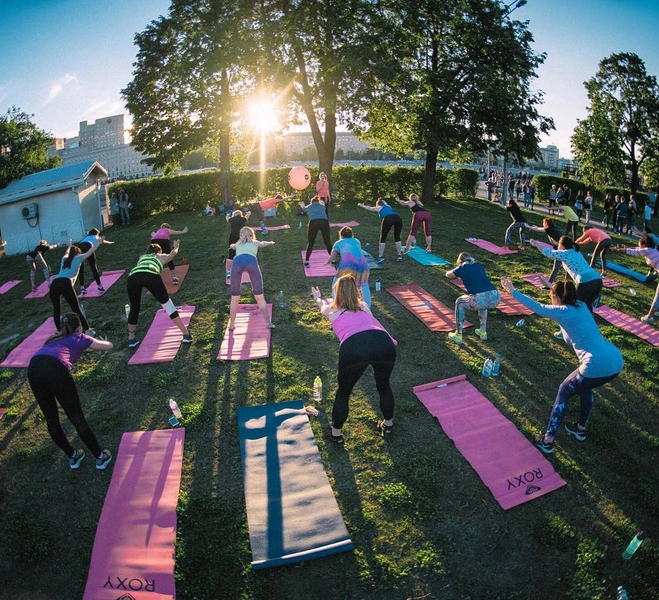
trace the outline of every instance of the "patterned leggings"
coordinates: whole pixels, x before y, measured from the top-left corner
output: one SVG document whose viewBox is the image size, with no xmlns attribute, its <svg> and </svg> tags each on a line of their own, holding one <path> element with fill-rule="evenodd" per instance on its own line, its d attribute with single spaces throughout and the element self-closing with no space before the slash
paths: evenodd
<svg viewBox="0 0 659 600">
<path fill-rule="evenodd" d="M 463 295 L 457 298 L 455 305 L 455 311 L 456 329 L 458 333 L 462 333 L 466 309 L 474 310 L 478 310 L 481 331 L 485 332 L 487 325 L 487 310 L 495 307 L 500 303 L 501 296 L 499 290 L 492 290 L 471 295 Z"/>
</svg>

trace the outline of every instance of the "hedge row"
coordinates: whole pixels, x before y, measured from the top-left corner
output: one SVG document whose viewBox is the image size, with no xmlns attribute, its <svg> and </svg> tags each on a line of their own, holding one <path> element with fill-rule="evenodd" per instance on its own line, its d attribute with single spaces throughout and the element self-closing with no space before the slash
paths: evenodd
<svg viewBox="0 0 659 600">
<path fill-rule="evenodd" d="M 217 206 L 221 205 L 220 173 L 215 170 L 189 174 L 180 174 L 114 183 L 107 187 L 108 195 L 124 187 L 133 205 L 132 214 L 135 218 L 142 218 L 152 214 L 201 211 L 206 205 Z M 331 188 L 335 201 L 352 203 L 363 202 L 371 203 L 378 197 L 406 197 L 413 192 L 421 193 L 424 169 L 407 167 L 354 167 L 347 164 L 333 168 Z M 261 183 L 261 172 L 252 170 L 232 171 L 230 175 L 232 196 L 236 204 L 240 205 L 259 198 L 259 189 L 264 190 L 265 197 L 290 190 L 288 183 L 289 167 L 265 170 Z M 462 197 L 475 197 L 478 186 L 478 173 L 471 169 L 437 169 L 434 198 L 447 196 Z M 313 184 L 302 192 L 302 198 L 306 200 L 314 193 Z M 318 169 L 311 166 L 309 170 L 314 182 L 318 179 Z"/>
</svg>

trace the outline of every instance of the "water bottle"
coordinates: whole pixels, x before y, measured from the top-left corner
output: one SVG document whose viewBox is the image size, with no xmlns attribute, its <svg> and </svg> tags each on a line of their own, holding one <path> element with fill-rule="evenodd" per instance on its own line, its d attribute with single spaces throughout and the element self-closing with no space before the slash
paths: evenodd
<svg viewBox="0 0 659 600">
<path fill-rule="evenodd" d="M 178 419 L 182 418 L 182 414 L 179 407 L 177 403 L 174 399 L 169 399 L 168 402 L 169 406 L 172 411 L 173 415 Z"/>
<path fill-rule="evenodd" d="M 617 587 L 616 600 L 629 600 L 629 597 L 626 590 L 621 586 Z"/>
<path fill-rule="evenodd" d="M 80 310 L 83 316 L 86 318 L 86 311 L 83 304 L 81 302 L 80 305 Z"/>
<path fill-rule="evenodd" d="M 492 356 L 488 356 L 484 363 L 482 370 L 482 375 L 485 377 L 490 377 L 492 373 L 493 367 L 493 361 L 491 357 Z"/>
<path fill-rule="evenodd" d="M 381 290 L 381 283 L 379 279 L 376 279 L 375 284 L 375 290 L 376 292 L 380 292 Z"/>
<path fill-rule="evenodd" d="M 315 402 L 322 402 L 322 381 L 320 376 L 315 376 L 313 384 L 313 398 Z"/>
<path fill-rule="evenodd" d="M 522 327 L 525 323 L 525 319 L 521 319 L 516 323 L 516 327 Z"/>
<path fill-rule="evenodd" d="M 130 304 L 126 303 L 128 304 L 125 304 L 125 311 L 126 319 L 128 319 L 130 311 Z"/>
<path fill-rule="evenodd" d="M 629 560 L 639 547 L 642 543 L 644 539 L 644 531 L 639 531 L 634 537 L 629 544 L 623 553 L 621 557 L 625 560 Z"/>
<path fill-rule="evenodd" d="M 370 243 L 366 243 L 365 248 L 365 252 L 370 253 Z"/>
<path fill-rule="evenodd" d="M 494 377 L 498 376 L 500 372 L 500 368 L 501 356 L 499 353 L 496 353 L 494 362 L 492 368 L 491 375 Z"/>
<path fill-rule="evenodd" d="M 280 290 L 278 297 L 278 304 L 279 308 L 285 308 L 285 301 L 284 294 L 283 290 Z"/>
<path fill-rule="evenodd" d="M 637 293 L 635 289 L 636 288 L 629 288 L 629 291 L 632 296 L 638 295 L 637 294 Z"/>
</svg>

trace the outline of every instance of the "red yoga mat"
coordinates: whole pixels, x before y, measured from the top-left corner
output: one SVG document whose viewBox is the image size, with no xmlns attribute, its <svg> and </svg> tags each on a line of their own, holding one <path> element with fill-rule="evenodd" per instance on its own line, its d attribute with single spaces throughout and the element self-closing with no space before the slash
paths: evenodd
<svg viewBox="0 0 659 600">
<path fill-rule="evenodd" d="M 90 298 L 99 297 L 106 293 L 112 285 L 120 279 L 125 272 L 125 270 L 115 270 L 111 271 L 105 271 L 100 275 L 101 283 L 105 290 L 101 292 L 98 291 L 97 286 L 93 283 L 89 284 L 86 292 L 80 295 L 81 298 Z"/>
<path fill-rule="evenodd" d="M 38 286 L 36 291 L 28 293 L 24 298 L 25 299 L 42 298 L 49 294 L 49 282 L 44 281 Z M 55 277 L 51 276 L 50 281 Z"/>
<path fill-rule="evenodd" d="M 185 428 L 168 430 L 129 432 L 123 434 L 112 471 L 112 479 L 107 492 L 97 529 L 84 596 L 84 600 L 152 599 L 157 600 L 176 598 L 174 575 L 175 557 L 175 542 L 177 523 L 176 507 L 180 488 Z"/>
<path fill-rule="evenodd" d="M 0 295 L 1 295 L 7 292 L 20 283 L 21 283 L 21 280 L 12 280 L 5 283 L 1 286 L 0 287 Z"/>
<path fill-rule="evenodd" d="M 433 416 L 437 418 L 445 432 L 453 441 L 458 450 L 470 464 L 504 510 L 508 509 L 551 492 L 565 485 L 565 481 L 555 472 L 551 464 L 532 443 L 523 436 L 515 426 L 485 397 L 467 380 L 465 374 L 412 388 L 414 393 Z"/>
<path fill-rule="evenodd" d="M 152 323 L 146 335 L 129 361 L 129 365 L 173 362 L 181 344 L 183 335 L 164 310 L 160 309 L 156 313 Z M 195 306 L 181 306 L 176 308 L 184 324 L 188 327 L 195 310 Z"/>
<path fill-rule="evenodd" d="M 454 311 L 443 304 L 427 292 L 417 284 L 394 286 L 387 287 L 386 290 L 391 294 L 406 308 L 424 323 L 431 331 L 444 332 L 449 332 L 456 329 L 455 318 Z M 463 327 L 470 327 L 472 324 L 465 320 Z"/>
<path fill-rule="evenodd" d="M 57 331 L 52 317 L 48 317 L 42 325 L 38 328 L 20 344 L 12 350 L 2 363 L 0 363 L 0 367 L 11 368 L 16 368 L 27 367 L 32 357 L 43 345 L 48 338 L 58 332 Z"/>
<path fill-rule="evenodd" d="M 360 223 L 355 221 L 348 221 L 350 222 L 336 223 L 330 223 L 330 227 L 345 227 L 343 226 L 355 227 L 360 225 Z"/>
<path fill-rule="evenodd" d="M 268 226 L 266 227 L 267 231 L 274 231 L 281 230 L 290 229 L 290 225 L 286 224 L 278 226 Z"/>
<path fill-rule="evenodd" d="M 522 276 L 521 278 L 530 283 L 536 287 L 542 288 L 543 284 L 540 278 L 544 275 L 540 273 L 531 274 Z M 613 288 L 622 286 L 623 285 L 619 282 L 603 275 L 602 279 L 603 287 L 608 288 Z"/>
<path fill-rule="evenodd" d="M 267 328 L 262 314 L 257 305 L 253 304 L 241 304 L 238 308 L 235 323 L 235 329 L 229 332 L 227 324 L 217 360 L 246 360 L 267 358 L 270 354 L 271 329 Z M 267 304 L 268 312 L 271 320 L 272 314 L 272 304 Z"/>
<path fill-rule="evenodd" d="M 189 264 L 184 264 L 175 266 L 175 270 L 173 272 L 166 268 L 162 269 L 161 275 L 167 291 L 169 295 L 175 294 L 180 288 L 188 272 L 189 268 Z M 174 284 L 172 280 L 173 275 L 179 278 L 179 284 Z"/>
<path fill-rule="evenodd" d="M 659 346 L 659 330 L 648 324 L 644 323 L 637 319 L 606 305 L 602 305 L 594 309 L 594 313 L 598 315 L 613 325 L 624 329 L 655 346 Z"/>
<path fill-rule="evenodd" d="M 494 254 L 498 255 L 502 255 L 515 254 L 519 252 L 516 250 L 506 249 L 491 242 L 482 239 L 476 238 L 466 238 L 465 242 L 466 241 L 475 245 L 480 248 L 488 251 Z"/>
<path fill-rule="evenodd" d="M 528 315 L 533 314 L 533 311 L 523 305 L 506 292 L 501 292 L 501 299 L 496 308 L 501 312 L 509 316 Z M 450 281 L 466 293 L 467 291 L 461 279 L 458 278 L 454 279 L 450 279 Z"/>
<path fill-rule="evenodd" d="M 304 267 L 305 275 L 307 277 L 334 277 L 336 274 L 336 269 L 334 265 L 330 264 L 325 264 L 329 256 L 326 250 L 322 250 L 313 250 L 309 262 L 309 267 Z M 301 251 L 301 255 L 303 262 L 306 256 L 306 251 Z"/>
</svg>

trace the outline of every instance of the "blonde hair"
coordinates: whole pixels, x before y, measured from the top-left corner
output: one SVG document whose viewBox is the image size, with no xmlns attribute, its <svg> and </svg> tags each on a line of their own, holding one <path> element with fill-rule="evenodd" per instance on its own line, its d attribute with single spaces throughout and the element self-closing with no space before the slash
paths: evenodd
<svg viewBox="0 0 659 600">
<path fill-rule="evenodd" d="M 240 229 L 238 244 L 250 243 L 255 241 L 255 235 L 253 229 L 249 227 L 244 227 Z"/>
<path fill-rule="evenodd" d="M 161 224 L 161 229 L 165 228 L 170 229 L 172 229 L 171 228 L 170 224 L 166 223 L 167 222 Z"/>
<path fill-rule="evenodd" d="M 458 266 L 464 264 L 473 264 L 477 262 L 475 258 L 473 256 L 466 252 L 461 252 L 458 256 L 456 263 Z"/>
<path fill-rule="evenodd" d="M 353 275 L 347 274 L 338 278 L 334 285 L 333 292 L 334 297 L 332 307 L 343 309 L 353 312 L 360 311 L 362 298 L 361 291 L 357 285 Z"/>
</svg>

